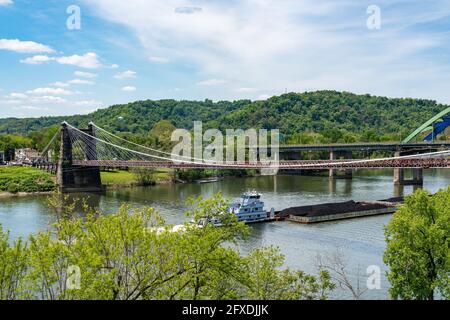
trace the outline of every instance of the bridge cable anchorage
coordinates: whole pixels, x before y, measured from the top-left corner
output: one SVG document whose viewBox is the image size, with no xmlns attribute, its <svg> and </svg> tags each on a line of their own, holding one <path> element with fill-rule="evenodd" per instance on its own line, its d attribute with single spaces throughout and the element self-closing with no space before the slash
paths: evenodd
<svg viewBox="0 0 450 320">
<path fill-rule="evenodd" d="M 73 152 L 73 159 L 77 161 L 82 165 L 107 166 L 137 166 L 148 167 L 161 165 L 164 167 L 176 167 L 172 163 L 177 163 L 181 167 L 186 167 L 193 166 L 196 168 L 205 168 L 209 167 L 224 168 L 274 168 L 273 164 L 270 165 L 261 163 L 227 163 L 210 161 L 204 162 L 175 160 L 173 159 L 135 150 L 116 144 L 114 140 L 115 136 L 105 130 L 95 126 L 98 130 L 91 135 L 68 124 L 67 125 L 70 139 L 72 144 Z M 441 167 L 450 167 L 449 163 L 447 159 L 440 162 L 432 156 L 440 156 L 444 157 L 450 155 L 450 150 L 440 151 L 414 155 L 373 159 L 351 160 L 338 160 L 340 161 L 327 160 L 307 161 L 309 160 L 291 161 L 282 161 L 275 167 L 282 168 L 329 168 L 356 167 L 360 168 L 365 167 L 371 168 L 392 167 L 436 167 L 436 163 Z M 409 163 L 403 164 L 398 162 L 410 159 L 420 159 L 423 158 L 430 158 L 429 164 L 425 163 Z M 162 153 L 162 151 L 131 143 L 137 147 L 143 148 L 152 152 Z M 375 164 L 384 162 L 390 162 L 390 164 L 384 166 Z M 124 139 L 120 138 L 118 143 L 122 143 Z"/>
</svg>

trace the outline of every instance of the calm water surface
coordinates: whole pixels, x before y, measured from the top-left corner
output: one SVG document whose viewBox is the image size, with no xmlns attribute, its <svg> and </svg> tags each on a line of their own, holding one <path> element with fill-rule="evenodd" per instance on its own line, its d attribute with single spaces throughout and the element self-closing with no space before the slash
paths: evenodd
<svg viewBox="0 0 450 320">
<path fill-rule="evenodd" d="M 351 200 L 377 200 L 395 196 L 411 194 L 413 186 L 394 187 L 392 180 L 392 170 L 384 171 L 357 171 L 352 180 L 343 180 L 329 181 L 328 177 L 308 176 L 273 176 L 245 178 L 229 178 L 216 183 L 204 184 L 163 185 L 109 191 L 102 195 L 89 194 L 89 202 L 107 213 L 114 213 L 121 204 L 126 203 L 136 207 L 151 206 L 157 209 L 169 224 L 178 224 L 188 219 L 183 215 L 186 208 L 185 202 L 189 197 L 198 196 L 209 197 L 218 192 L 229 198 L 238 198 L 241 192 L 250 189 L 255 189 L 261 192 L 267 208 L 273 207 L 277 210 L 300 205 Z M 383 228 L 391 218 L 391 214 L 379 216 L 338 221 L 312 225 L 304 225 L 288 222 L 253 225 L 251 236 L 239 245 L 243 253 L 260 246 L 272 245 L 280 247 L 286 258 L 286 265 L 313 273 L 317 272 L 317 254 L 332 254 L 339 250 L 348 262 L 348 272 L 355 282 L 359 272 L 362 286 L 366 283 L 366 268 L 371 265 L 379 265 L 384 274 L 386 267 L 381 260 L 385 246 Z M 52 211 L 46 206 L 46 196 L 32 196 L 32 197 L 0 199 L 0 222 L 4 229 L 10 230 L 12 238 L 23 237 L 40 230 L 45 230 L 54 219 Z M 424 174 L 424 188 L 433 193 L 450 185 L 450 172 L 445 170 L 426 170 Z M 365 293 L 363 298 L 382 299 L 387 297 L 388 283 L 383 274 L 380 290 L 372 290 Z M 346 291 L 337 289 L 332 298 L 350 298 Z"/>
</svg>

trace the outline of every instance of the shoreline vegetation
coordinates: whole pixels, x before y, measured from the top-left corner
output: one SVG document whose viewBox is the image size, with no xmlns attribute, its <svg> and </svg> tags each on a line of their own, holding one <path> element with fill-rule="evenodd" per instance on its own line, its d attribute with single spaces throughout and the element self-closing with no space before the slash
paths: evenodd
<svg viewBox="0 0 450 320">
<path fill-rule="evenodd" d="M 120 169 L 101 170 L 101 175 L 102 183 L 110 190 L 116 190 L 122 188 L 127 188 L 165 184 L 186 183 L 192 183 L 204 179 L 229 176 L 252 176 L 256 175 L 256 171 L 252 170 L 242 170 L 236 171 L 224 170 L 220 171 L 216 170 L 178 170 L 175 172 L 170 169 L 132 169 L 128 170 Z M 15 197 L 21 197 L 39 195 L 48 195 L 56 190 L 56 176 L 49 173 L 29 166 L 5 166 L 0 168 L 0 198 Z"/>
<path fill-rule="evenodd" d="M 12 196 L 22 196 L 27 194 L 48 193 L 54 191 L 56 186 L 56 180 L 55 176 L 47 172 L 35 168 L 24 166 L 8 166 L 4 167 L 0 167 L 0 197 L 4 197 L 8 194 Z"/>
</svg>

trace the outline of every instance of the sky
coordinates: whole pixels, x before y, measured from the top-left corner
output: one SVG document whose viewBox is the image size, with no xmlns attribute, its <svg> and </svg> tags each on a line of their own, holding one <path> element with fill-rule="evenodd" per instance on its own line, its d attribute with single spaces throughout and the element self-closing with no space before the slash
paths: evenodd
<svg viewBox="0 0 450 320">
<path fill-rule="evenodd" d="M 129 0 L 86 0 L 76 1 L 54 0 L 0 0 L 0 118 L 84 114 L 115 104 L 147 99 L 226 100 L 250 99 L 260 100 L 287 92 L 299 92 L 321 90 L 336 90 L 393 97 L 407 97 L 431 99 L 450 105 L 450 1 L 406 0 Z"/>
</svg>

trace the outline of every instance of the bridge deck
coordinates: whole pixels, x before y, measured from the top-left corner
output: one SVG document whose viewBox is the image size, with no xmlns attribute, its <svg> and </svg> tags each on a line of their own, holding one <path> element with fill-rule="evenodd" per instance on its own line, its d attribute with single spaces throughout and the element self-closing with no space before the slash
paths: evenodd
<svg viewBox="0 0 450 320">
<path fill-rule="evenodd" d="M 73 161 L 73 165 L 78 166 L 103 167 L 133 167 L 156 168 L 178 168 L 182 169 L 195 168 L 235 169 L 268 169 L 272 168 L 287 169 L 303 169 L 307 170 L 320 169 L 339 169 L 370 168 L 374 169 L 379 168 L 450 168 L 450 159 L 444 158 L 419 158 L 419 159 L 359 160 L 302 160 L 280 161 L 277 166 L 266 164 L 268 163 L 235 163 L 231 164 L 221 163 L 187 163 L 167 161 L 133 161 L 105 160 Z"/>
</svg>

